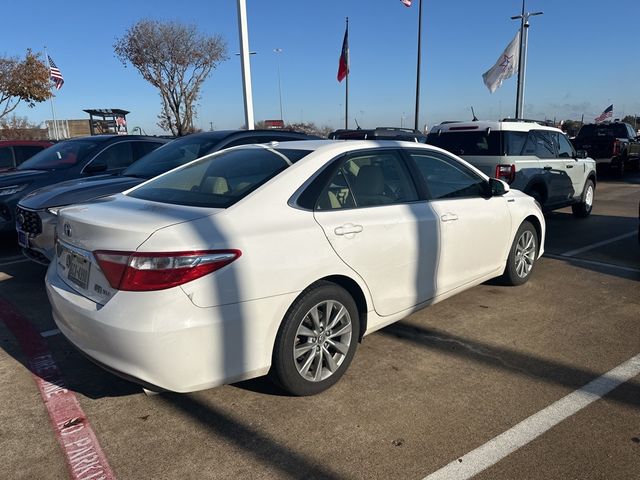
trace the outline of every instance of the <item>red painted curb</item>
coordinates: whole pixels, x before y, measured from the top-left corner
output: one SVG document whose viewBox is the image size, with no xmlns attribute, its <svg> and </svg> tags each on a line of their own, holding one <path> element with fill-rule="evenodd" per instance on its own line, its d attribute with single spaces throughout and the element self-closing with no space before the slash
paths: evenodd
<svg viewBox="0 0 640 480">
<path fill-rule="evenodd" d="M 65 456 L 71 480 L 113 480 L 115 476 L 83 411 L 74 393 L 68 390 L 63 376 L 52 356 L 47 344 L 25 316 L 20 314 L 14 306 L 0 298 L 0 319 L 15 337 L 27 358 L 29 368 L 37 385 L 50 418 L 55 435 Z"/>
</svg>

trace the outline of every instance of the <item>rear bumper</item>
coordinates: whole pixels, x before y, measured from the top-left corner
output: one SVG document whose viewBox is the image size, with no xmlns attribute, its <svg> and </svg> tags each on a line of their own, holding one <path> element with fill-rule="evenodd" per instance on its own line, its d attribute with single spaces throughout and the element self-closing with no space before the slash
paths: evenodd
<svg viewBox="0 0 640 480">
<path fill-rule="evenodd" d="M 89 357 L 113 372 L 146 385 L 177 392 L 189 392 L 266 374 L 270 368 L 272 351 L 279 323 L 296 294 L 290 294 L 247 302 L 207 308 L 196 307 L 180 287 L 154 292 L 118 292 L 106 305 L 100 305 L 70 289 L 59 276 L 54 263 L 47 271 L 46 285 L 55 323 L 67 339 Z"/>
</svg>

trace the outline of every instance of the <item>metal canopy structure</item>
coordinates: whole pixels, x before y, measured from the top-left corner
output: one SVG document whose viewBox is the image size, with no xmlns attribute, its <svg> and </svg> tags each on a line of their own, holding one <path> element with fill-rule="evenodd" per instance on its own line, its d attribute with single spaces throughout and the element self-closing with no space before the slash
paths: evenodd
<svg viewBox="0 0 640 480">
<path fill-rule="evenodd" d="M 90 115 L 90 135 L 113 134 L 125 135 L 129 132 L 127 130 L 126 115 L 131 112 L 121 109 L 87 109 L 83 110 Z"/>
</svg>

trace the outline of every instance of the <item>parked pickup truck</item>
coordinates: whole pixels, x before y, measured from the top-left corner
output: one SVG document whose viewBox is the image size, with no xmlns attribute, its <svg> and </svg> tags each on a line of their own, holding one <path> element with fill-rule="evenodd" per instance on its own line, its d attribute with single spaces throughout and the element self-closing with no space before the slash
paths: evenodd
<svg viewBox="0 0 640 480">
<path fill-rule="evenodd" d="M 589 157 L 595 159 L 598 167 L 608 166 L 615 173 L 622 176 L 626 168 L 632 165 L 637 168 L 640 161 L 640 139 L 631 125 L 623 122 L 614 122 L 583 125 L 578 134 L 572 141 L 576 150 L 586 150 Z"/>
</svg>

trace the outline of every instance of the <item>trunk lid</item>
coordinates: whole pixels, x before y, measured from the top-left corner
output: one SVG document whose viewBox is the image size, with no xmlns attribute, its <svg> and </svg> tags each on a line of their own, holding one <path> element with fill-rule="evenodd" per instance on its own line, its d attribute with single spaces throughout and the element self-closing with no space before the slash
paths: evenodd
<svg viewBox="0 0 640 480">
<path fill-rule="evenodd" d="M 134 252 L 151 235 L 159 229 L 218 213 L 221 209 L 215 209 L 165 204 L 137 199 L 118 194 L 114 196 L 99 199 L 87 204 L 68 207 L 59 212 L 55 264 L 59 277 L 70 287 L 82 295 L 100 304 L 105 304 L 117 291 L 112 288 L 102 272 L 92 252 L 100 250 Z M 172 251 L 171 245 L 167 245 L 167 251 Z"/>
</svg>

